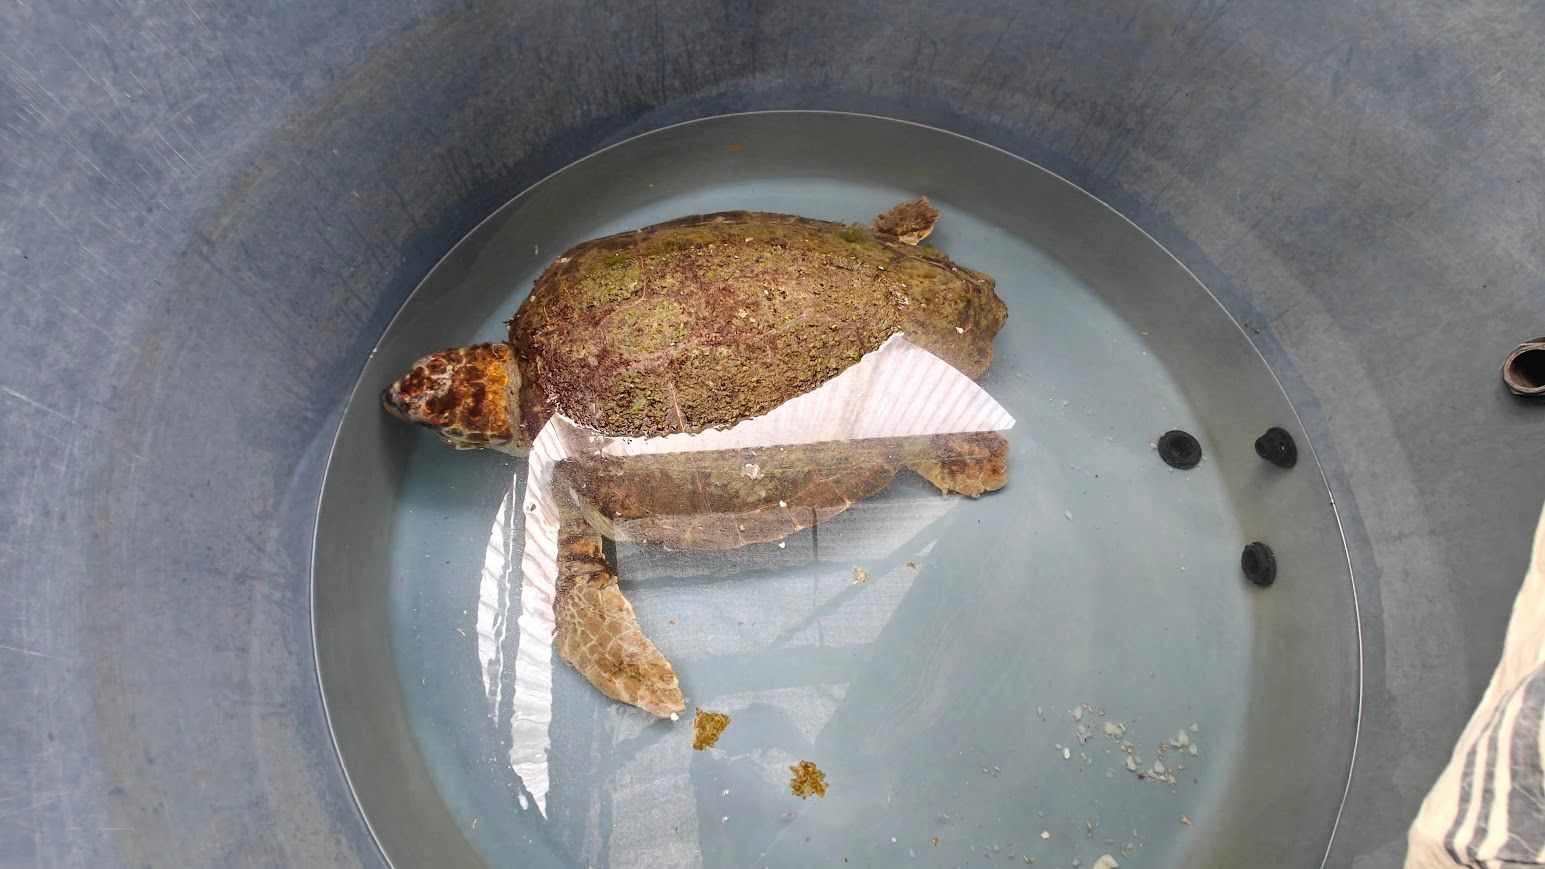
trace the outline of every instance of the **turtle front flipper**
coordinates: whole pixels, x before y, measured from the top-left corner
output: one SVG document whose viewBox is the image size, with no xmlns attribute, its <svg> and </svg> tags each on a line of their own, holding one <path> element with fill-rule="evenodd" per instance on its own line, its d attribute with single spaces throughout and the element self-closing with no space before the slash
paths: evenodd
<svg viewBox="0 0 1545 869">
<path fill-rule="evenodd" d="M 672 665 L 640 629 L 633 608 L 620 591 L 616 571 L 606 560 L 601 536 L 583 517 L 568 491 L 555 492 L 560 502 L 556 593 L 554 602 L 555 644 L 560 655 L 605 695 L 663 717 L 685 710 L 683 697 Z"/>
<path fill-rule="evenodd" d="M 1009 445 L 1005 437 L 997 431 L 940 435 L 915 438 L 905 457 L 907 467 L 940 489 L 942 494 L 959 493 L 974 498 L 1003 487 L 1007 481 L 1007 457 Z"/>
</svg>

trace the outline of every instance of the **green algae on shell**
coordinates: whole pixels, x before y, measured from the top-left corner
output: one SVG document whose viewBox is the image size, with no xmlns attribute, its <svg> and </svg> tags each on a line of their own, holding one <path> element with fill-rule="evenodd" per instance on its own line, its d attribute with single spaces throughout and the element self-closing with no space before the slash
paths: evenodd
<svg viewBox="0 0 1545 869">
<path fill-rule="evenodd" d="M 937 249 L 917 247 L 871 229 L 781 214 L 731 212 L 689 217 L 584 243 L 560 256 L 540 278 L 508 328 L 522 378 L 522 425 L 531 439 L 554 411 L 613 436 L 653 436 L 727 426 L 764 413 L 832 378 L 898 331 L 974 378 L 986 369 L 992 358 L 992 341 L 1007 316 L 991 277 L 956 264 Z"/>
</svg>

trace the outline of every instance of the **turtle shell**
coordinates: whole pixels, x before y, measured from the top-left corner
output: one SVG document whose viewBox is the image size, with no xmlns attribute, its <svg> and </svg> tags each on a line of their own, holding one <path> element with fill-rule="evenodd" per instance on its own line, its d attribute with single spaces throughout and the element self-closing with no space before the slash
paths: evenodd
<svg viewBox="0 0 1545 869">
<path fill-rule="evenodd" d="M 956 264 L 939 250 L 906 244 L 894 236 L 864 227 L 771 213 L 729 212 L 688 217 L 583 243 L 563 254 L 544 272 L 508 327 L 521 378 L 521 424 L 531 440 L 555 410 L 611 436 L 654 436 L 728 426 L 765 413 L 789 399 L 818 387 L 898 332 L 976 378 L 992 361 L 992 340 L 1007 318 L 991 277 Z"/>
</svg>

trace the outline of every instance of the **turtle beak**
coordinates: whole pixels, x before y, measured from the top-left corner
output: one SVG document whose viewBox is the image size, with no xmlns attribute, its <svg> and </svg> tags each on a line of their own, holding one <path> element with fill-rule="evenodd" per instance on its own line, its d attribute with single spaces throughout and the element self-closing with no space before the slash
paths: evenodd
<svg viewBox="0 0 1545 869">
<path fill-rule="evenodd" d="M 416 361 L 410 371 L 382 391 L 381 398 L 383 409 L 391 415 L 404 421 L 437 429 L 451 420 L 447 411 L 455 405 L 450 365 L 443 351 Z"/>
<path fill-rule="evenodd" d="M 381 394 L 381 403 L 384 410 L 393 417 L 405 421 L 411 422 L 407 409 L 401 402 L 401 378 L 391 386 L 383 390 Z"/>
</svg>

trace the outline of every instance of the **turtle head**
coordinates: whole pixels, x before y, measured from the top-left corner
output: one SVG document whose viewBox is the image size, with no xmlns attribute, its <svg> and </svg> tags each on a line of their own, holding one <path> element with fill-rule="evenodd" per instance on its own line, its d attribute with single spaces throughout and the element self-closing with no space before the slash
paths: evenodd
<svg viewBox="0 0 1545 869">
<path fill-rule="evenodd" d="M 489 448 L 524 456 L 530 447 L 520 426 L 519 395 L 521 379 L 511 348 L 506 343 L 490 343 L 444 350 L 418 359 L 408 372 L 382 392 L 382 406 L 395 417 L 433 429 L 440 438 L 458 450 Z"/>
</svg>

